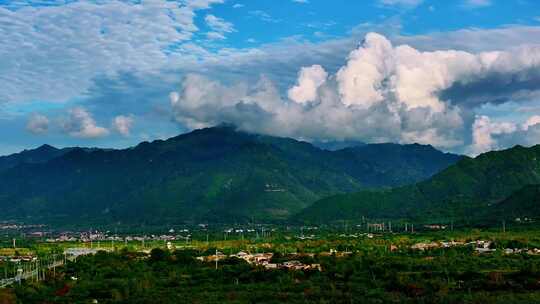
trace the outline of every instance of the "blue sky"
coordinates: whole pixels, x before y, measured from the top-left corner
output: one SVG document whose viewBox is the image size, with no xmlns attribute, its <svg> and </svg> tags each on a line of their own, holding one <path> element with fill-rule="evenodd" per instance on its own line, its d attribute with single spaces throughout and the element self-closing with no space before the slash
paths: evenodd
<svg viewBox="0 0 540 304">
<path fill-rule="evenodd" d="M 488 150 L 505 148 L 516 144 L 529 145 L 540 143 L 540 3 L 532 0 L 458 0 L 454 1 L 400 0 L 349 1 L 341 0 L 262 0 L 238 1 L 224 0 L 128 1 L 106 0 L 85 1 L 67 0 L 0 0 L 0 139 L 0 156 L 47 143 L 60 147 L 77 145 L 122 148 L 147 140 L 170 137 L 189 130 L 225 122 L 233 123 L 245 130 L 307 140 L 361 140 L 367 142 L 429 143 L 443 150 L 474 155 Z"/>
</svg>

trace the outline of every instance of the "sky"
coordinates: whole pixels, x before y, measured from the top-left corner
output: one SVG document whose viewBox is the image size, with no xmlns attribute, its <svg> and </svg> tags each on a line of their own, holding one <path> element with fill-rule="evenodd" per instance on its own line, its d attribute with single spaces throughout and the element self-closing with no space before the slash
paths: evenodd
<svg viewBox="0 0 540 304">
<path fill-rule="evenodd" d="M 173 0 L 91 0 L 0 0 L 0 156 L 36 147 L 45 143 L 59 147 L 80 146 L 123 148 L 145 141 L 168 138 L 194 129 L 228 123 L 246 131 L 313 141 L 347 141 L 411 143 L 429 144 L 441 150 L 474 156 L 487 151 L 507 148 L 518 144 L 528 146 L 540 144 L 540 2 L 533 0 L 459 0 L 451 1 L 419 0 Z"/>
</svg>

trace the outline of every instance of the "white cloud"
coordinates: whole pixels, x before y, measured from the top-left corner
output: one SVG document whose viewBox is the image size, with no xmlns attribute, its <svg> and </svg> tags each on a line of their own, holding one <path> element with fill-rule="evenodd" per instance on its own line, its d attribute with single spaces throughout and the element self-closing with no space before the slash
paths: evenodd
<svg viewBox="0 0 540 304">
<path fill-rule="evenodd" d="M 288 94 L 289 99 L 299 103 L 305 103 L 316 100 L 318 96 L 317 92 L 320 86 L 324 84 L 329 74 L 319 65 L 314 65 L 310 67 L 305 67 L 300 70 L 298 77 L 298 84 L 295 86 L 289 89 Z"/>
<path fill-rule="evenodd" d="M 226 36 L 223 34 L 219 32 L 208 32 L 207 34 L 206 32 L 206 37 L 211 40 L 222 40 L 226 39 Z"/>
<path fill-rule="evenodd" d="M 491 0 L 464 0 L 463 5 L 463 7 L 472 9 L 477 8 L 487 7 L 492 5 L 492 4 Z"/>
<path fill-rule="evenodd" d="M 210 15 L 206 15 L 205 20 L 208 26 L 212 29 L 213 33 L 219 34 L 223 38 L 225 33 L 230 33 L 235 31 L 233 24 L 224 20 L 213 15 L 209 14 Z"/>
<path fill-rule="evenodd" d="M 305 4 L 309 3 L 309 0 L 292 0 L 293 2 L 298 3 Z"/>
<path fill-rule="evenodd" d="M 134 118 L 132 114 L 127 116 L 123 115 L 119 115 L 114 118 L 112 124 L 113 128 L 119 133 L 124 136 L 130 136 L 130 131 L 132 127 L 134 122 Z"/>
<path fill-rule="evenodd" d="M 81 138 L 96 138 L 105 136 L 109 134 L 109 131 L 105 128 L 98 126 L 95 121 L 91 114 L 85 109 L 81 107 L 76 107 L 68 111 L 69 116 L 61 121 L 61 125 L 62 129 L 72 137 Z"/>
<path fill-rule="evenodd" d="M 250 15 L 259 19 L 262 21 L 270 23 L 279 23 L 281 20 L 274 18 L 266 12 L 261 10 L 252 10 L 254 11 L 249 11 L 249 13 Z"/>
<path fill-rule="evenodd" d="M 232 85 L 227 85 L 200 75 L 190 74 L 183 81 L 181 90 L 171 94 L 171 102 L 177 121 L 192 128 L 217 124 L 221 122 L 233 123 L 245 130 L 313 140 L 338 139 L 361 140 L 368 142 L 379 142 L 388 141 L 406 143 L 418 142 L 446 149 L 458 149 L 470 144 L 468 152 L 474 154 L 508 143 L 505 138 L 499 143 L 498 138 L 519 131 L 515 124 L 503 122 L 493 122 L 486 116 L 474 117 L 474 109 L 483 103 L 498 102 L 490 97 L 502 95 L 519 100 L 518 96 L 526 88 L 532 93 L 540 91 L 534 76 L 540 65 L 540 48 L 529 46 L 500 51 L 474 53 L 454 50 L 430 51 L 420 51 L 408 45 L 395 46 L 384 36 L 370 32 L 359 47 L 350 53 L 346 63 L 333 74 L 329 76 L 321 66 L 310 66 L 300 70 L 296 84 L 288 90 L 288 100 L 283 99 L 275 84 L 265 78 L 254 86 L 242 81 Z M 501 92 L 491 88 L 483 100 L 469 95 L 457 96 L 454 91 L 459 87 L 484 89 L 484 82 L 491 83 L 493 76 L 501 82 L 510 80 L 519 82 Z M 466 141 L 472 135 L 471 142 Z"/>
<path fill-rule="evenodd" d="M 528 118 L 524 123 L 520 124 L 509 121 L 493 121 L 490 117 L 483 115 L 477 115 L 472 128 L 473 141 L 467 152 L 472 155 L 476 155 L 493 150 L 497 150 L 517 145 L 521 145 L 528 146 L 540 144 L 540 115 L 534 115 Z"/>
<path fill-rule="evenodd" d="M 528 130 L 529 128 L 534 126 L 540 124 L 540 116 L 538 115 L 533 115 L 522 125 L 522 129 L 524 130 Z"/>
<path fill-rule="evenodd" d="M 2 60 L 0 67 L 0 81 L 2 85 L 0 92 L 0 102 L 11 102 L 35 100 L 63 101 L 80 96 L 87 91 L 96 77 L 102 76 L 111 77 L 120 73 L 152 73 L 167 66 L 176 60 L 174 52 L 168 52 L 169 46 L 191 40 L 194 34 L 199 30 L 194 21 L 196 11 L 209 8 L 213 3 L 222 3 L 224 0 L 183 0 L 179 2 L 159 0 L 137 2 L 114 0 L 104 1 L 83 1 L 67 2 L 61 1 L 56 5 L 36 7 L 21 5 L 14 11 L 0 5 L 0 56 Z"/>
<path fill-rule="evenodd" d="M 28 122 L 27 121 L 26 129 L 30 132 L 34 134 L 43 134 L 47 132 L 49 128 L 49 119 L 45 116 L 40 114 L 34 113 L 36 114 L 32 114 Z"/>
<path fill-rule="evenodd" d="M 231 7 L 235 8 L 235 9 L 244 7 L 245 5 L 237 3 L 235 4 Z"/>
<path fill-rule="evenodd" d="M 411 7 L 415 7 L 419 5 L 424 1 L 422 0 L 378 0 L 379 4 L 386 6 L 398 6 Z"/>
<path fill-rule="evenodd" d="M 196 10 L 222 1 L 150 1 L 134 2 L 106 0 L 88 2 L 84 1 L 43 8 L 23 7 L 13 11 L 0 9 L 0 79 L 2 86 L 0 101 L 65 100 L 74 97 L 91 100 L 115 100 L 106 107 L 117 107 L 117 95 L 136 97 L 136 101 L 157 100 L 177 82 L 178 76 L 193 72 L 204 74 L 202 88 L 218 86 L 223 94 L 237 100 L 229 102 L 214 96 L 207 97 L 222 100 L 217 104 L 203 100 L 184 111 L 186 96 L 177 91 L 179 102 L 174 108 L 177 121 L 189 121 L 189 126 L 209 125 L 223 121 L 235 122 L 246 129 L 301 138 L 339 139 L 346 138 L 372 141 L 421 142 L 456 150 L 471 143 L 472 127 L 477 105 L 517 99 L 523 103 L 537 92 L 538 77 L 534 76 L 538 50 L 533 44 L 540 44 L 540 26 L 511 26 L 494 29 L 466 29 L 450 32 L 404 36 L 380 26 L 392 42 L 385 50 L 389 58 L 381 58 L 376 51 L 386 43 L 381 39 L 367 39 L 363 49 L 354 51 L 343 65 L 343 59 L 354 47 L 359 36 L 375 25 L 368 25 L 354 30 L 352 36 L 314 43 L 298 37 L 245 49 L 207 49 L 200 43 L 202 34 L 217 39 L 227 36 L 214 31 L 201 33 L 195 23 Z M 323 65 L 330 76 L 315 92 L 315 99 L 303 105 L 286 98 L 289 88 L 302 82 L 295 78 L 301 66 L 309 67 L 314 65 Z M 91 107 L 98 121 L 109 121 L 113 119 L 98 104 Z M 252 16 L 271 22 L 277 21 L 263 11 L 256 11 Z M 509 142 L 500 134 L 491 136 L 502 147 Z M 366 78 L 361 86 L 349 81 L 349 77 Z M 262 73 L 268 76 L 254 86 L 251 82 Z M 130 108 L 122 108 L 119 113 L 139 113 Z M 224 112 L 209 115 L 213 105 Z M 360 72 L 359 67 L 366 67 L 369 73 Z M 498 51 L 490 55 L 481 53 L 494 50 Z M 227 79 L 225 84 L 214 79 Z M 106 94 L 117 94 L 110 99 Z M 509 81 L 512 85 L 499 85 Z"/>
<path fill-rule="evenodd" d="M 515 124 L 507 122 L 492 122 L 488 116 L 481 115 L 483 116 L 477 116 L 475 119 L 472 130 L 473 140 L 472 144 L 470 148 L 470 153 L 473 155 L 477 155 L 491 150 L 500 148 L 497 142 L 493 137 L 494 135 L 509 134 L 516 132 L 517 128 Z"/>
</svg>

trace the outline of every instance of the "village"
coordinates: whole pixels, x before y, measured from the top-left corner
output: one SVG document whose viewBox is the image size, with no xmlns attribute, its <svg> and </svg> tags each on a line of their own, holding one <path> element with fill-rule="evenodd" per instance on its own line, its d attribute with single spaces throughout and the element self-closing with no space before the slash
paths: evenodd
<svg viewBox="0 0 540 304">
<path fill-rule="evenodd" d="M 217 266 L 219 261 L 224 260 L 228 258 L 235 258 L 243 260 L 252 265 L 261 266 L 266 269 L 277 269 L 300 270 L 315 270 L 322 271 L 321 264 L 304 264 L 298 260 L 294 260 L 286 261 L 282 263 L 273 263 L 272 261 L 273 253 L 260 253 L 252 254 L 241 251 L 235 254 L 231 255 L 226 255 L 218 251 L 213 255 L 197 257 L 198 260 L 206 262 L 215 262 Z M 314 255 L 309 255 L 306 256 L 314 257 Z"/>
</svg>

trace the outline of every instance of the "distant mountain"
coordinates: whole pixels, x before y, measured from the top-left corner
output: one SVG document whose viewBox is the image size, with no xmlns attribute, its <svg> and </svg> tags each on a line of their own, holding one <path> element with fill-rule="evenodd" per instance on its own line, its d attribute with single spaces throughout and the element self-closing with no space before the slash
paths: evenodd
<svg viewBox="0 0 540 304">
<path fill-rule="evenodd" d="M 363 142 L 357 141 L 316 141 L 312 142 L 311 143 L 311 144 L 321 149 L 331 151 L 335 151 L 347 148 L 364 146 L 367 145 Z"/>
<path fill-rule="evenodd" d="M 49 145 L 43 145 L 35 149 L 29 150 L 25 150 L 19 153 L 12 154 L 7 156 L 0 156 L 0 171 L 14 167 L 20 164 L 27 163 L 29 164 L 34 163 L 41 163 L 45 162 L 69 152 L 70 148 L 58 149 Z"/>
<path fill-rule="evenodd" d="M 12 168 L 22 164 L 35 164 L 44 163 L 49 161 L 55 158 L 62 156 L 75 149 L 80 149 L 87 152 L 95 151 L 100 150 L 104 150 L 97 148 L 89 148 L 69 147 L 60 149 L 47 144 L 45 144 L 34 149 L 24 150 L 21 152 L 8 155 L 4 156 L 0 156 L 0 171 Z"/>
<path fill-rule="evenodd" d="M 534 188 L 521 188 L 532 184 L 540 184 L 540 145 L 529 148 L 519 146 L 506 150 L 486 153 L 474 158 L 465 158 L 425 181 L 412 185 L 390 189 L 361 191 L 356 193 L 337 195 L 319 200 L 298 215 L 298 219 L 310 221 L 330 221 L 344 219 L 358 219 L 363 217 L 374 218 L 404 218 L 431 221 L 448 221 L 452 219 L 466 220 L 485 219 L 503 210 L 526 211 L 527 207 L 520 201 L 531 203 L 526 199 L 535 195 Z M 521 191 L 514 194 L 521 199 L 508 197 L 520 189 Z"/>
<path fill-rule="evenodd" d="M 361 181 L 362 184 L 372 188 L 388 187 L 411 184 L 425 179 L 455 163 L 463 157 L 461 156 L 441 152 L 429 145 L 412 144 L 408 145 L 403 145 L 387 143 L 388 144 L 372 144 L 338 150 L 333 153 L 343 170 Z"/>
<path fill-rule="evenodd" d="M 285 219 L 325 196 L 371 188 L 389 187 L 418 181 L 426 178 L 457 161 L 461 156 L 443 153 L 428 146 L 414 145 L 369 145 L 332 152 L 320 149 L 306 142 L 241 132 L 230 126 L 219 126 L 195 131 L 165 140 L 142 143 L 132 148 L 121 150 L 87 150 L 75 147 L 62 155 L 40 162 L 23 162 L 0 173 L 0 206 L 3 218 L 29 218 L 39 221 L 50 221 L 83 223 L 123 221 L 157 223 L 206 220 L 223 222 L 250 219 L 266 220 Z"/>
</svg>

